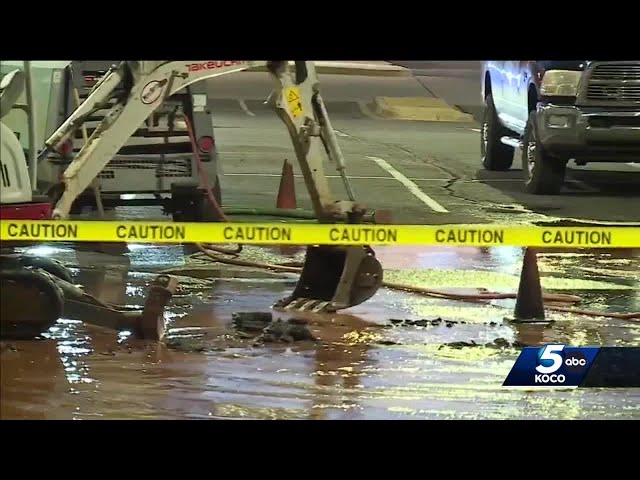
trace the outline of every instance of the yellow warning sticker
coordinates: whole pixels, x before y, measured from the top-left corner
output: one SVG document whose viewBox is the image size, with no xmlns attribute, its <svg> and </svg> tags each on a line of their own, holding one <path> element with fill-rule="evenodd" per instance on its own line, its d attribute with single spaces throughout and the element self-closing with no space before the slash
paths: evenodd
<svg viewBox="0 0 640 480">
<path fill-rule="evenodd" d="M 301 98 L 300 92 L 298 88 L 294 86 L 285 89 L 285 94 L 290 111 L 293 117 L 296 118 L 304 113 Z"/>
<path fill-rule="evenodd" d="M 238 243 L 260 245 L 435 245 L 460 246 L 515 246 L 581 248 L 640 248 L 640 227 L 561 227 L 474 225 L 345 225 L 268 223 L 264 224 L 242 223 L 195 223 L 88 221 L 23 221 L 3 220 L 0 224 L 0 241 L 79 242 L 121 242 L 155 244 L 168 243 Z"/>
</svg>

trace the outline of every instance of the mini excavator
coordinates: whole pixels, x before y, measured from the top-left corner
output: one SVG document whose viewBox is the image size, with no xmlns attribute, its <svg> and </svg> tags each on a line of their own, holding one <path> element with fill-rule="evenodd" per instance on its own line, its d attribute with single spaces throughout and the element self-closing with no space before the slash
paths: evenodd
<svg viewBox="0 0 640 480">
<path fill-rule="evenodd" d="M 321 223 L 361 223 L 367 210 L 357 203 L 345 170 L 345 161 L 319 90 L 319 83 L 314 62 L 304 61 L 284 61 L 123 61 L 109 70 L 94 87 L 86 99 L 47 140 L 35 163 L 41 161 L 67 141 L 95 111 L 109 107 L 109 111 L 64 172 L 55 191 L 51 220 L 68 219 L 74 201 L 86 190 L 138 128 L 162 105 L 163 101 L 194 83 L 226 74 L 266 67 L 274 83 L 274 89 L 267 101 L 274 109 L 288 130 L 316 216 Z M 291 295 L 277 302 L 274 307 L 290 311 L 334 312 L 363 303 L 374 295 L 382 284 L 383 270 L 370 246 L 352 246 L 344 247 L 315 245 L 308 246 L 301 276 Z M 334 163 L 344 183 L 349 200 L 334 201 L 324 169 L 324 154 Z M 3 165 L 22 170 L 22 186 L 31 190 L 26 165 L 18 166 L 16 145 L 5 151 L 5 136 L 3 131 Z M 3 193 L 0 206 L 16 201 Z M 9 92 L 5 103 L 10 104 L 15 93 Z M 12 274 L 16 278 L 15 258 L 12 262 Z"/>
</svg>

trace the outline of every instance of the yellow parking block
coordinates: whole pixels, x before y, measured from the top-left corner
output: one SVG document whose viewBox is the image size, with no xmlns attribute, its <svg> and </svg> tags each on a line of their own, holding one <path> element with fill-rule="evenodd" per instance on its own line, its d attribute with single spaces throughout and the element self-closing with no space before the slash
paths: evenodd
<svg viewBox="0 0 640 480">
<path fill-rule="evenodd" d="M 401 120 L 409 120 L 431 122 L 474 122 L 473 116 L 460 111 L 443 100 L 438 98 L 414 97 L 375 97 L 374 104 L 376 113 L 384 117 Z"/>
</svg>

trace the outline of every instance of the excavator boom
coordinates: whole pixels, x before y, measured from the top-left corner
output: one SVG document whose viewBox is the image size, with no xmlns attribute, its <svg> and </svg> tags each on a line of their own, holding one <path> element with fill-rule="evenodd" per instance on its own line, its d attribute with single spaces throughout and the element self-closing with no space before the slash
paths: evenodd
<svg viewBox="0 0 640 480">
<path fill-rule="evenodd" d="M 53 219 L 67 219 L 73 203 L 90 185 L 134 133 L 166 99 L 193 83 L 223 75 L 266 66 L 274 82 L 274 89 L 268 100 L 287 129 L 317 217 L 321 222 L 330 223 L 345 217 L 355 223 L 364 216 L 364 210 L 357 205 L 345 173 L 345 162 L 320 94 L 314 61 L 296 61 L 292 72 L 288 61 L 188 61 L 124 61 L 109 71 L 94 88 L 88 97 L 46 142 L 46 148 L 42 155 L 54 150 L 74 132 L 90 114 L 115 98 L 115 103 L 63 174 L 61 181 L 61 195 L 53 211 Z M 364 302 L 374 294 L 382 283 L 382 268 L 370 247 L 341 247 L 309 246 L 301 278 L 291 297 L 279 302 L 277 306 L 291 310 L 336 311 Z M 325 154 L 335 163 L 344 181 L 349 201 L 334 201 L 324 169 Z"/>
</svg>

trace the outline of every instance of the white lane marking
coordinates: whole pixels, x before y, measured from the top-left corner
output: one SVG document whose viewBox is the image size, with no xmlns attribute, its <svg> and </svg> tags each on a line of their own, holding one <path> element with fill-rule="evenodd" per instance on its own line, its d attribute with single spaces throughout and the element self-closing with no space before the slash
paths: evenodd
<svg viewBox="0 0 640 480">
<path fill-rule="evenodd" d="M 393 177 L 406 187 L 410 192 L 434 211 L 441 213 L 450 213 L 444 207 L 427 195 L 412 181 L 390 165 L 389 163 L 379 157 L 367 156 L 367 158 L 373 161 L 386 171 Z"/>
<path fill-rule="evenodd" d="M 521 182 L 521 179 L 486 179 L 482 180 L 476 179 L 469 179 L 467 180 L 460 180 L 456 183 L 496 183 Z M 225 173 L 224 176 L 244 176 L 267 177 L 281 177 L 281 174 L 271 173 Z M 348 178 L 357 180 L 361 179 L 365 180 L 390 180 L 397 181 L 397 178 L 386 176 L 366 176 L 348 175 Z M 451 179 L 438 178 L 406 177 L 411 181 L 430 182 L 446 182 Z M 327 175 L 327 178 L 332 178 L 341 179 L 342 177 L 338 175 Z M 300 174 L 295 174 L 294 177 L 301 178 L 304 176 Z"/>
<path fill-rule="evenodd" d="M 225 176 L 246 176 L 269 177 L 281 177 L 281 174 L 259 173 L 225 173 Z M 395 179 L 390 177 L 384 176 L 358 176 L 348 175 L 348 179 L 356 179 L 379 180 L 393 180 Z M 326 175 L 327 178 L 342 178 L 341 176 L 337 175 Z M 295 174 L 294 177 L 301 178 L 304 176 L 300 174 Z M 446 181 L 446 179 L 431 179 L 436 181 Z"/>
<path fill-rule="evenodd" d="M 350 135 L 347 134 L 336 129 L 334 129 L 334 133 L 335 132 L 337 136 L 345 138 L 350 138 Z"/>
<path fill-rule="evenodd" d="M 242 99 L 238 99 L 238 101 L 242 110 L 248 115 L 251 116 L 257 116 L 253 112 L 249 110 L 248 106 L 246 104 L 245 100 Z"/>
<path fill-rule="evenodd" d="M 635 168 L 639 168 L 640 170 L 640 163 L 627 163 L 627 165 Z"/>
<path fill-rule="evenodd" d="M 478 133 L 481 133 L 481 129 L 475 128 L 470 128 L 470 130 Z"/>
</svg>

